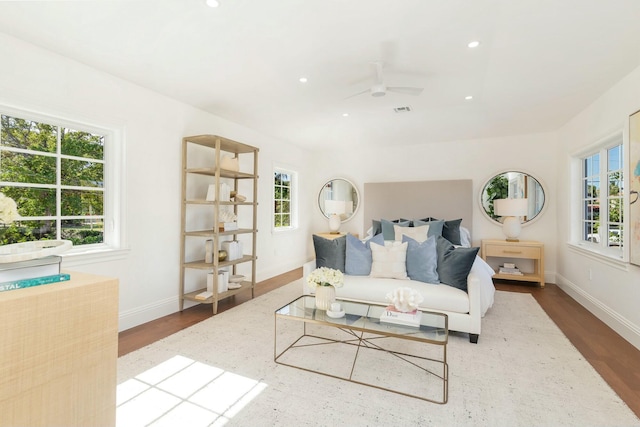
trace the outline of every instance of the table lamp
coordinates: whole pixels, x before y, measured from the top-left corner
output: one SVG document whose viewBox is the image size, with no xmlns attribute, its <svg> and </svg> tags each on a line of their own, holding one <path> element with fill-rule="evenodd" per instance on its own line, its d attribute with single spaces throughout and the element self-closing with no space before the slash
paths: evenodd
<svg viewBox="0 0 640 427">
<path fill-rule="evenodd" d="M 339 234 L 339 230 L 341 223 L 341 215 L 346 212 L 346 205 L 344 201 L 330 200 L 325 200 L 325 214 L 329 216 L 329 229 L 331 234 Z"/>
<path fill-rule="evenodd" d="M 520 199 L 497 199 L 493 201 L 495 214 L 504 218 L 503 223 L 503 232 L 506 236 L 506 240 L 515 242 L 519 241 L 518 237 L 521 231 L 521 224 L 520 217 L 525 216 L 528 211 L 528 201 L 525 197 Z"/>
</svg>

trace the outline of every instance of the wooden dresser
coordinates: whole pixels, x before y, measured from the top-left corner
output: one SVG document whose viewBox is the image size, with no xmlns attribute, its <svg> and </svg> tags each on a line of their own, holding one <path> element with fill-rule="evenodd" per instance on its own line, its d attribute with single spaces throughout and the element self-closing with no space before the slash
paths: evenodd
<svg viewBox="0 0 640 427">
<path fill-rule="evenodd" d="M 71 276 L 71 281 L 0 292 L 0 420 L 0 426 L 100 426 L 115 426 L 118 331 L 118 279 L 67 271 Z"/>
</svg>

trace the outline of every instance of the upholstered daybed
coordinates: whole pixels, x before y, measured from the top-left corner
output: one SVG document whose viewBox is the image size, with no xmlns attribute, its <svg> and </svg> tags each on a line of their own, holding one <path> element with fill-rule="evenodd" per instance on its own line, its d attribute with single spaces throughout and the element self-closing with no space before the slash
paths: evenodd
<svg viewBox="0 0 640 427">
<path fill-rule="evenodd" d="M 400 287 L 409 287 L 419 292 L 424 297 L 419 310 L 442 312 L 448 314 L 448 330 L 468 333 L 470 342 L 477 343 L 481 330 L 481 319 L 493 303 L 495 289 L 492 282 L 493 269 L 477 255 L 477 248 L 461 248 L 453 245 L 441 236 L 433 236 L 421 243 L 403 235 L 402 241 L 385 242 L 380 235 L 366 242 L 362 242 L 350 235 L 337 239 L 323 241 L 320 237 L 314 236 L 314 243 L 316 250 L 316 259 L 305 264 L 303 270 L 304 279 L 318 266 L 336 267 L 345 273 L 344 286 L 336 288 L 336 296 L 341 299 L 387 304 L 387 294 Z M 376 272 L 376 251 L 393 251 L 394 246 L 400 252 L 403 246 L 407 247 L 406 266 L 409 274 Z M 360 254 L 366 259 L 367 248 L 374 248 L 372 258 L 373 268 L 369 267 L 369 274 L 366 265 L 362 268 Z M 304 293 L 310 294 L 314 292 L 303 279 Z M 340 255 L 345 253 L 344 268 L 340 268 Z M 423 256 L 437 257 L 427 262 Z M 345 248 L 343 253 L 340 240 L 344 239 Z M 354 256 L 354 247 L 360 252 Z M 323 249 L 322 245 L 328 247 L 330 251 Z M 355 258 L 358 264 L 350 263 Z"/>
</svg>

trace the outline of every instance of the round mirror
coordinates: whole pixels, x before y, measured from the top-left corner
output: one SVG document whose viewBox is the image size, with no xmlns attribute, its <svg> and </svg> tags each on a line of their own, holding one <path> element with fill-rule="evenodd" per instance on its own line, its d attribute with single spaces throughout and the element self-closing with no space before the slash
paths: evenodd
<svg viewBox="0 0 640 427">
<path fill-rule="evenodd" d="M 522 217 L 522 223 L 525 224 L 537 218 L 543 210 L 545 203 L 545 195 L 543 187 L 537 179 L 529 174 L 523 172 L 513 171 L 505 171 L 490 178 L 483 187 L 481 193 L 480 198 L 481 210 L 491 220 L 501 223 L 502 218 L 495 213 L 493 200 L 510 198 L 515 199 L 527 198 L 527 214 Z"/>
<path fill-rule="evenodd" d="M 319 192 L 318 201 L 318 205 L 321 212 L 326 218 L 330 218 L 334 213 L 339 215 L 342 222 L 346 222 L 354 216 L 359 205 L 359 194 L 357 188 L 349 181 L 343 178 L 334 178 L 325 183 Z"/>
</svg>

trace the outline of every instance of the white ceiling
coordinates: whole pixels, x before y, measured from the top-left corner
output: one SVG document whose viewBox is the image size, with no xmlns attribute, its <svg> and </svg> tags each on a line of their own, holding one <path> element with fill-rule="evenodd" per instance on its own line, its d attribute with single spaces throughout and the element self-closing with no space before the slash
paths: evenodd
<svg viewBox="0 0 640 427">
<path fill-rule="evenodd" d="M 208 8 L 202 0 L 123 0 L 79 1 L 0 1 L 0 31 L 19 38 L 280 139 L 309 148 L 348 144 L 370 147 L 386 144 L 403 145 L 543 132 L 557 129 L 640 64 L 640 0 L 220 0 L 220 8 Z M 425 90 L 417 97 L 392 93 L 376 99 L 367 94 L 344 99 L 367 88 L 374 82 L 371 61 L 386 61 L 386 83 L 390 86 L 423 86 Z M 392 108 L 410 105 L 412 113 L 397 114 Z M 481 46 L 470 50 L 466 43 L 479 39 Z M 302 76 L 309 78 L 305 85 L 297 80 Z"/>
</svg>

